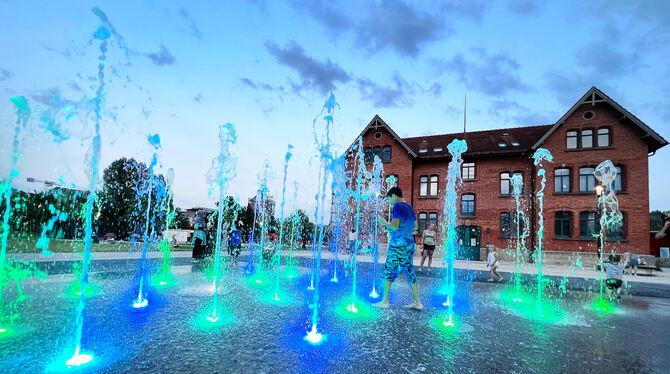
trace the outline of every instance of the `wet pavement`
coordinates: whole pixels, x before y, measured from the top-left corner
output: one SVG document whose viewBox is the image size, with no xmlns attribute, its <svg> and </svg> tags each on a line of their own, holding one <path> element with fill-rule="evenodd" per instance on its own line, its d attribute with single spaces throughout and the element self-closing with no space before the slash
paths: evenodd
<svg viewBox="0 0 670 374">
<path fill-rule="evenodd" d="M 560 296 L 560 292 L 548 289 L 546 297 L 555 300 L 543 308 L 555 310 L 552 319 L 542 320 L 509 302 L 507 294 L 512 285 L 495 283 L 459 281 L 459 293 L 454 301 L 456 329 L 439 327 L 446 312 L 440 276 L 418 277 L 425 311 L 404 310 L 401 306 L 412 301 L 408 283 L 401 277 L 393 286 L 390 311 L 369 308 L 371 284 L 370 269 L 364 265 L 358 275 L 358 316 L 345 311 L 351 299 L 351 272 L 345 277 L 340 268 L 339 283 L 329 282 L 328 264 L 324 262 L 321 280 L 319 310 L 319 330 L 326 335 L 322 345 L 314 346 L 302 339 L 310 327 L 312 291 L 307 290 L 310 280 L 308 268 L 300 268 L 300 274 L 292 279 L 281 277 L 281 302 L 272 301 L 274 277 L 259 284 L 244 274 L 241 266 L 227 271 L 220 291 L 218 310 L 222 319 L 213 325 L 204 318 L 212 309 L 212 284 L 205 272 L 197 271 L 189 264 L 174 266 L 176 284 L 166 288 L 149 290 L 149 306 L 139 310 L 131 307 L 137 283 L 132 265 L 91 275 L 93 282 L 102 292 L 88 300 L 82 349 L 96 356 L 87 367 L 68 369 L 63 364 L 73 353 L 74 317 L 78 300 L 63 296 L 74 275 L 53 276 L 44 281 L 25 282 L 23 292 L 31 297 L 19 305 L 20 317 L 11 335 L 0 337 L 0 373 L 32 373 L 45 371 L 123 373 L 151 372 L 232 373 L 336 372 L 371 373 L 476 373 L 499 372 L 534 373 L 573 373 L 666 372 L 670 364 L 670 299 L 627 296 L 607 314 L 595 312 L 590 305 L 598 296 L 592 292 L 572 291 Z M 533 304 L 534 285 L 529 283 L 524 299 Z"/>
</svg>

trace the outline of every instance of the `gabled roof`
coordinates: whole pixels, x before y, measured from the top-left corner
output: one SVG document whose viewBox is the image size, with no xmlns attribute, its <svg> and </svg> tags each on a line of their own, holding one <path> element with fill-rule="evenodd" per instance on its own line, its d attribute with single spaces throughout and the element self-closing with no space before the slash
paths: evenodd
<svg viewBox="0 0 670 374">
<path fill-rule="evenodd" d="M 405 148 L 412 157 L 417 157 L 417 154 L 405 143 L 403 139 L 394 132 L 387 123 L 383 121 L 380 116 L 376 114 L 366 127 L 363 130 L 355 139 L 348 149 L 351 150 L 351 149 L 357 141 L 359 137 L 363 136 L 371 129 L 376 129 L 382 127 L 386 129 L 394 138 L 397 141 Z"/>
<path fill-rule="evenodd" d="M 639 128 L 650 138 L 649 145 L 649 151 L 653 152 L 669 143 L 666 140 L 643 122 L 612 99 L 595 86 L 589 89 L 552 127 L 547 133 L 534 144 L 532 148 L 536 149 L 554 132 L 562 125 L 565 120 L 570 117 L 577 108 L 584 104 L 590 104 L 594 106 L 597 103 L 604 103 L 608 104 Z"/>
<path fill-rule="evenodd" d="M 420 159 L 426 159 L 446 157 L 451 157 L 446 147 L 455 139 L 465 139 L 469 149 L 464 153 L 464 157 L 471 156 L 517 154 L 527 152 L 553 125 L 542 125 L 540 126 L 532 126 L 470 132 L 414 137 L 404 139 L 408 146 L 414 150 Z M 436 148 L 442 148 L 442 151 L 435 151 Z M 422 148 L 427 151 L 421 152 Z"/>
</svg>

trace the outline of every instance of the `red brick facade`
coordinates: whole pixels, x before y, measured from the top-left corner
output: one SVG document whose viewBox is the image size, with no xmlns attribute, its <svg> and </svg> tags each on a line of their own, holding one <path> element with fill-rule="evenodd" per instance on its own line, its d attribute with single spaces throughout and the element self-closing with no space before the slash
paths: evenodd
<svg viewBox="0 0 670 374">
<path fill-rule="evenodd" d="M 538 206 L 536 193 L 540 187 L 540 179 L 530 157 L 538 147 L 549 149 L 554 158 L 552 163 L 543 163 L 547 178 L 544 199 L 544 231 L 543 250 L 586 252 L 596 252 L 596 240 L 580 236 L 580 229 L 589 223 L 581 224 L 580 217 L 588 218 L 587 213 L 596 211 L 597 198 L 594 190 L 580 191 L 580 168 L 596 167 L 601 161 L 610 160 L 621 169 L 621 189 L 616 192 L 624 219 L 624 239 L 606 241 L 605 250 L 628 251 L 643 254 L 650 254 L 649 225 L 649 197 L 648 158 L 655 150 L 667 144 L 665 140 L 595 87 L 590 90 L 554 125 L 528 127 L 401 139 L 376 115 L 362 134 L 364 148 L 371 150 L 375 147 L 391 147 L 391 159 L 384 164 L 385 175 L 397 175 L 406 200 L 413 205 L 416 213 L 436 213 L 440 222 L 446 177 L 450 156 L 446 148 L 451 140 L 465 138 L 469 149 L 463 156 L 464 162 L 475 162 L 475 179 L 463 181 L 460 195 L 471 194 L 475 196 L 474 213 L 463 216 L 461 212 L 461 197 L 458 202 L 459 225 L 477 228 L 481 233 L 480 246 L 493 245 L 499 248 L 515 246 L 516 239 L 505 237 L 501 231 L 501 213 L 515 213 L 515 201 L 512 195 L 501 195 L 501 173 L 522 173 L 524 183 L 523 196 L 523 210 L 528 217 L 535 217 L 536 221 L 530 223 L 531 234 L 527 244 L 528 248 L 536 248 L 538 224 L 537 220 Z M 420 177 L 438 175 L 438 197 L 420 197 Z M 578 140 L 589 131 L 593 131 L 593 147 L 583 147 L 579 141 L 577 149 L 568 149 L 567 138 L 568 131 L 576 131 Z M 555 169 L 569 169 L 569 192 L 555 192 Z M 559 237 L 555 232 L 556 211 L 560 213 L 569 224 L 566 237 Z M 600 136 L 602 145 L 598 143 L 598 129 L 607 129 L 609 134 Z M 604 145 L 607 136 L 609 145 Z"/>
</svg>

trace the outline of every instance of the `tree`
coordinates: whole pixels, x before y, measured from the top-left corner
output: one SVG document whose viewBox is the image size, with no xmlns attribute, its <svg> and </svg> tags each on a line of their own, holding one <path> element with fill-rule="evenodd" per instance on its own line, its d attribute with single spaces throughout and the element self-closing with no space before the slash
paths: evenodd
<svg viewBox="0 0 670 374">
<path fill-rule="evenodd" d="M 182 209 L 177 208 L 175 212 L 175 215 L 172 222 L 172 226 L 171 228 L 188 230 L 189 229 L 193 229 L 193 226 L 186 215 Z"/>
<path fill-rule="evenodd" d="M 161 175 L 155 175 L 150 179 L 150 171 L 146 164 L 133 159 L 121 158 L 111 163 L 103 172 L 103 188 L 99 195 L 100 213 L 97 223 L 97 230 L 100 234 L 109 233 L 114 233 L 121 238 L 125 238 L 133 234 L 142 234 L 146 226 L 147 212 L 149 196 L 151 192 L 151 206 L 149 210 L 149 235 L 153 232 L 159 233 L 164 231 L 167 213 L 172 206 L 172 201 L 166 202 L 167 195 L 165 178 Z"/>
</svg>

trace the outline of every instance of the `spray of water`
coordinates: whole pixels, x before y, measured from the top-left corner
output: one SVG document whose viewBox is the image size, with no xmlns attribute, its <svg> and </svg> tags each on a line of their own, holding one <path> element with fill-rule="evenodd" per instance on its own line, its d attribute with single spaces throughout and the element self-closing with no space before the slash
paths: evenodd
<svg viewBox="0 0 670 374">
<path fill-rule="evenodd" d="M 615 193 L 614 184 L 617 172 L 616 168 L 610 160 L 606 160 L 597 166 L 594 172 L 595 177 L 600 182 L 604 189 L 598 198 L 598 209 L 600 213 L 599 223 L 601 228 L 597 235 L 597 239 L 599 243 L 599 265 L 601 270 L 599 276 L 599 302 L 597 308 L 606 312 L 606 307 L 604 299 L 604 281 L 605 283 L 603 256 L 605 243 L 604 238 L 605 235 L 611 235 L 620 231 L 623 224 L 623 216 L 619 209 L 618 200 Z"/>
<path fill-rule="evenodd" d="M 257 218 L 260 229 L 260 240 L 257 245 L 258 249 L 258 268 L 256 273 L 257 279 L 254 281 L 259 284 L 263 283 L 261 271 L 262 273 L 264 258 L 263 253 L 266 243 L 267 236 L 266 235 L 269 224 L 269 213 L 267 207 L 267 202 L 269 198 L 268 191 L 268 185 L 269 181 L 273 176 L 269 160 L 265 160 L 262 171 L 258 176 L 258 188 L 255 200 L 255 214 Z"/>
<path fill-rule="evenodd" d="M 160 138 L 157 134 L 146 137 L 150 144 L 154 149 L 154 151 L 151 162 L 149 166 L 149 172 L 147 192 L 147 206 L 145 216 L 145 225 L 143 239 L 142 254 L 140 264 L 140 279 L 138 293 L 136 300 L 133 303 L 133 307 L 138 308 L 142 308 L 148 306 L 147 291 L 145 288 L 145 279 L 147 271 L 147 252 L 151 244 L 150 235 L 153 239 L 153 235 L 149 230 L 153 231 L 153 225 L 155 217 L 151 215 L 152 207 L 152 190 L 154 186 L 154 169 L 158 162 L 158 157 L 157 152 L 160 148 Z"/>
<path fill-rule="evenodd" d="M 286 266 L 286 271 L 289 278 L 293 278 L 295 273 L 294 252 L 295 238 L 296 230 L 296 226 L 298 226 L 299 217 L 296 206 L 297 202 L 298 189 L 298 185 L 297 181 L 294 181 L 294 192 L 292 202 L 291 228 L 290 237 L 289 252 L 287 261 Z"/>
<path fill-rule="evenodd" d="M 235 171 L 237 160 L 235 153 L 235 146 L 237 139 L 235 128 L 232 124 L 228 123 L 219 126 L 219 132 L 220 152 L 218 156 L 213 159 L 212 164 L 208 178 L 208 182 L 214 183 L 218 192 L 217 221 L 217 228 L 214 267 L 214 272 L 213 289 L 214 291 L 211 314 L 206 317 L 210 322 L 216 322 L 220 318 L 217 314 L 219 286 L 221 276 L 220 272 L 221 254 L 221 248 L 227 244 L 221 242 L 227 239 L 226 230 L 223 230 L 224 211 L 228 208 L 225 200 L 228 183 L 235 175 Z"/>
<path fill-rule="evenodd" d="M 536 194 L 538 201 L 539 210 L 538 211 L 538 222 L 539 226 L 537 234 L 538 238 L 536 261 L 538 267 L 537 286 L 537 315 L 541 317 L 544 316 L 542 308 L 542 297 L 544 285 L 542 267 L 542 246 L 544 225 L 543 208 L 543 199 L 546 182 L 545 170 L 542 166 L 542 161 L 553 162 L 553 157 L 547 149 L 539 147 L 533 155 L 534 165 L 539 168 L 537 174 L 541 179 L 541 188 Z"/>
<path fill-rule="evenodd" d="M 455 260 L 457 248 L 457 235 L 456 231 L 458 191 L 462 182 L 461 168 L 463 161 L 462 156 L 467 150 L 467 144 L 465 140 L 454 139 L 447 148 L 452 157 L 448 167 L 446 182 L 446 189 L 441 228 L 444 240 L 445 256 L 445 261 L 447 265 L 446 282 L 447 299 L 443 304 L 448 307 L 447 315 L 442 323 L 445 327 L 454 327 L 453 309 L 454 303 L 454 296 L 456 291 L 455 276 Z"/>
<path fill-rule="evenodd" d="M 83 324 L 83 316 L 86 303 L 85 291 L 88 283 L 88 270 L 91 254 L 92 236 L 93 216 L 92 211 L 96 196 L 96 186 L 98 178 L 101 149 L 101 137 L 100 133 L 102 114 L 102 105 L 104 96 L 106 92 L 104 71 L 108 42 L 112 34 L 110 30 L 115 30 L 104 13 L 99 8 L 93 8 L 93 12 L 104 25 L 99 27 L 93 35 L 93 39 L 99 42 L 100 54 L 98 58 L 98 85 L 94 102 L 94 135 L 91 142 L 91 154 L 89 180 L 89 193 L 86 205 L 85 226 L 85 245 L 84 256 L 82 265 L 80 298 L 77 310 L 76 322 L 75 354 L 65 363 L 69 366 L 79 366 L 92 360 L 92 355 L 80 353 Z"/>
<path fill-rule="evenodd" d="M 315 222 L 317 226 L 314 230 L 319 232 L 316 247 L 315 270 L 312 274 L 312 281 L 314 288 L 313 297 L 313 301 L 310 306 L 312 309 L 312 318 L 311 322 L 312 328 L 304 339 L 313 344 L 317 344 L 321 342 L 322 338 L 322 334 L 318 332 L 318 314 L 321 252 L 324 236 L 324 218 L 326 187 L 330 175 L 332 175 L 333 167 L 333 153 L 331 149 L 331 140 L 330 133 L 336 108 L 340 108 L 332 92 L 324 104 L 321 111 L 315 118 L 313 122 L 313 132 L 315 141 L 320 157 L 320 178 L 319 182 L 320 192 L 316 197 L 317 205 L 317 209 L 321 212 Z M 316 124 L 319 117 L 325 113 L 323 119 L 326 123 L 324 135 L 319 137 Z"/>
<path fill-rule="evenodd" d="M 168 280 L 171 279 L 171 254 L 170 239 L 167 234 L 171 227 L 175 215 L 174 196 L 174 192 L 173 188 L 174 182 L 174 171 L 171 167 L 167 173 L 166 183 L 167 197 L 164 201 L 163 207 L 163 211 L 166 212 L 166 223 L 165 227 L 166 233 L 161 244 L 161 250 L 163 253 L 162 265 L 161 266 L 159 285 L 164 286 L 168 284 Z"/>
<path fill-rule="evenodd" d="M 292 156 L 292 152 L 293 146 L 289 144 L 288 149 L 285 155 L 285 159 L 283 173 L 282 187 L 282 191 L 280 209 L 280 232 L 279 241 L 277 245 L 277 253 L 276 258 L 277 266 L 276 271 L 275 290 L 275 294 L 272 300 L 280 301 L 279 290 L 280 273 L 281 263 L 281 254 L 283 238 L 284 214 L 287 174 L 289 161 Z"/>
<path fill-rule="evenodd" d="M 519 174 L 514 174 L 511 180 L 516 209 L 513 221 L 513 228 L 515 231 L 516 238 L 515 265 L 514 281 L 515 291 L 515 295 L 514 302 L 523 302 L 520 296 L 521 292 L 520 268 L 525 244 L 525 238 L 527 234 L 527 225 L 522 223 L 525 219 L 525 215 L 521 208 L 521 202 L 523 187 L 523 177 Z"/>
<path fill-rule="evenodd" d="M 376 285 L 377 271 L 379 255 L 379 242 L 378 238 L 379 232 L 378 217 L 385 202 L 385 194 L 383 194 L 384 168 L 380 158 L 375 155 L 373 164 L 372 175 L 370 186 L 371 191 L 372 215 L 370 222 L 372 226 L 371 232 L 372 242 L 371 247 L 373 260 L 372 289 L 369 296 L 376 299 L 379 295 L 377 292 Z"/>
<path fill-rule="evenodd" d="M 9 100 L 15 105 L 17 119 L 14 131 L 14 136 L 12 146 L 12 155 L 10 173 L 8 177 L 0 184 L 0 192 L 4 201 L 5 208 L 3 214 L 0 254 L 0 308 L 5 308 L 4 292 L 4 287 L 10 274 L 11 270 L 6 258 L 7 246 L 10 229 L 9 221 L 12 214 L 12 205 L 11 197 L 13 190 L 13 181 L 19 174 L 16 165 L 20 155 L 20 137 L 22 130 L 27 124 L 31 113 L 29 105 L 24 97 L 14 97 Z M 0 309 L 0 323 L 4 323 L 6 318 L 6 311 Z M 0 329 L 6 331 L 5 327 L 0 325 Z"/>
</svg>

